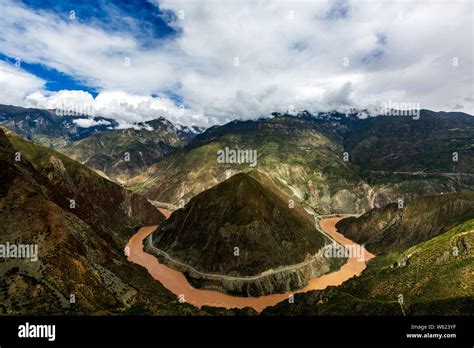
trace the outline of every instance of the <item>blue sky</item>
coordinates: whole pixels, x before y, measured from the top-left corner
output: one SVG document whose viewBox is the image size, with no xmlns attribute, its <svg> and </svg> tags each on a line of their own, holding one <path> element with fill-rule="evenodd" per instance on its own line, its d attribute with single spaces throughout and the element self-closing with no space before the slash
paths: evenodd
<svg viewBox="0 0 474 348">
<path fill-rule="evenodd" d="M 91 25 L 102 29 L 107 32 L 123 32 L 132 35 L 144 49 L 154 46 L 159 46 L 162 40 L 178 35 L 178 31 L 167 24 L 176 19 L 173 11 L 161 11 L 158 5 L 154 5 L 150 2 L 137 0 L 129 1 L 105 1 L 101 0 L 90 2 L 79 0 L 60 1 L 52 0 L 25 0 L 21 2 L 29 8 L 36 11 L 45 11 L 67 22 L 72 15 L 79 24 L 86 26 Z M 46 81 L 45 88 L 49 91 L 72 90 L 83 90 L 89 92 L 95 97 L 98 93 L 99 86 L 92 86 L 85 83 L 76 77 L 62 72 L 43 64 L 22 61 L 21 66 L 24 70 Z M 0 52 L 0 59 L 15 64 L 16 57 L 8 56 Z"/>
<path fill-rule="evenodd" d="M 145 46 L 151 45 L 161 38 L 176 35 L 177 31 L 170 26 L 167 23 L 175 19 L 175 14 L 171 11 L 164 11 L 160 9 L 159 4 L 153 4 L 149 1 L 139 0 L 126 1 L 120 0 L 108 1 L 100 0 L 88 2 L 83 0 L 70 0 L 66 1 L 48 0 L 24 0 L 23 4 L 34 10 L 47 11 L 51 13 L 55 13 L 58 17 L 68 17 L 73 10 L 78 22 L 85 25 L 94 25 L 108 31 L 121 31 L 130 33 Z"/>
<path fill-rule="evenodd" d="M 49 91 L 72 90 L 83 90 L 89 92 L 95 97 L 97 96 L 98 92 L 95 88 L 82 83 L 81 81 L 77 80 L 72 76 L 63 73 L 55 69 L 42 64 L 29 63 L 20 61 L 21 67 L 23 70 L 44 80 L 45 82 L 44 88 Z M 17 57 L 9 57 L 1 53 L 0 54 L 0 59 L 10 64 L 15 65 Z"/>
<path fill-rule="evenodd" d="M 347 110 L 352 107 L 377 111 L 382 104 L 390 102 L 420 103 L 421 108 L 440 110 L 458 110 L 472 113 L 474 108 L 472 65 L 472 20 L 473 3 L 468 0 L 446 1 L 388 1 L 376 2 L 368 0 L 264 1 L 255 0 L 229 1 L 134 0 L 126 1 L 103 1 L 3 0 L 0 4 L 0 103 L 52 108 L 67 104 L 90 104 L 100 113 L 126 123 L 164 116 L 176 122 L 206 126 L 226 122 L 236 117 L 246 119 L 291 109 L 312 111 Z"/>
</svg>

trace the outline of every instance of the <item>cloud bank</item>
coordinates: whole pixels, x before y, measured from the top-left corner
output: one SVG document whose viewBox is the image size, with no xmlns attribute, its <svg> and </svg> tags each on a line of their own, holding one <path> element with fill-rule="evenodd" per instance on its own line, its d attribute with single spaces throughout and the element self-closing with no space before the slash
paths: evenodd
<svg viewBox="0 0 474 348">
<path fill-rule="evenodd" d="M 96 112 L 124 122 L 144 121 L 162 115 L 180 123 L 207 126 L 237 118 L 254 118 L 275 111 L 283 112 L 289 109 L 317 111 L 343 110 L 349 107 L 364 108 L 377 103 L 398 102 L 418 102 L 422 108 L 438 110 L 459 110 L 474 114 L 473 87 L 473 3 L 467 0 L 449 1 L 275 1 L 155 1 L 156 8 L 175 15 L 166 17 L 169 25 L 176 31 L 176 35 L 158 38 L 145 47 L 134 32 L 107 29 L 93 21 L 82 21 L 47 10 L 34 10 L 18 2 L 7 0 L 0 4 L 1 52 L 10 57 L 20 57 L 22 61 L 41 64 L 58 70 L 100 91 L 96 98 L 84 91 L 46 91 L 43 80 L 0 61 L 1 102 L 53 108 L 66 103 L 93 104 Z"/>
</svg>

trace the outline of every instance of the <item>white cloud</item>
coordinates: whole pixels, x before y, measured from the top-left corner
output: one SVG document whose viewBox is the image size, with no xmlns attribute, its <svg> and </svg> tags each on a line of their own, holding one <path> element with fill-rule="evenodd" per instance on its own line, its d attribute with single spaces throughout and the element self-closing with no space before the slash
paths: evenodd
<svg viewBox="0 0 474 348">
<path fill-rule="evenodd" d="M 45 81 L 35 76 L 25 72 L 14 65 L 4 61 L 0 61 L 0 103 L 7 104 L 22 104 L 26 96 L 35 91 L 43 87 Z"/>
<path fill-rule="evenodd" d="M 80 127 L 83 128 L 89 128 L 93 126 L 102 125 L 110 125 L 112 124 L 108 121 L 104 120 L 96 120 L 88 118 L 81 118 L 79 119 L 74 119 L 73 122 L 74 123 Z"/>
<path fill-rule="evenodd" d="M 38 91 L 29 95 L 25 98 L 27 105 L 31 107 L 36 107 L 48 109 L 66 109 L 70 107 L 74 107 L 81 108 L 85 110 L 94 103 L 94 99 L 92 95 L 86 91 L 70 90 L 63 90 L 56 92 L 42 92 Z"/>
<path fill-rule="evenodd" d="M 101 116 L 115 119 L 119 122 L 121 127 L 130 127 L 132 123 L 151 120 L 162 116 L 175 123 L 186 123 L 190 120 L 195 121 L 194 124 L 202 124 L 209 126 L 206 122 L 208 120 L 201 115 L 192 114 L 191 110 L 178 107 L 173 101 L 165 97 L 155 97 L 129 94 L 122 91 L 104 91 L 98 94 L 95 99 L 90 93 L 84 91 L 70 90 L 64 90 L 56 92 L 35 92 L 25 98 L 26 106 L 49 109 L 56 109 L 60 111 L 59 114 L 68 114 Z"/>
<path fill-rule="evenodd" d="M 299 2 L 287 1 L 202 2 L 169 0 L 159 1 L 160 8 L 178 13 L 184 10 L 184 17 L 172 23 L 181 32 L 178 36 L 144 49 L 130 33 L 105 31 L 94 26 L 61 19 L 50 13 L 34 11 L 7 0 L 0 7 L 0 22 L 3 53 L 46 65 L 76 77 L 89 84 L 97 87 L 102 91 L 93 102 L 97 110 L 125 122 L 144 120 L 157 114 L 161 108 L 166 108 L 168 117 L 184 124 L 207 125 L 224 122 L 236 117 L 251 118 L 274 111 L 286 111 L 291 104 L 298 110 L 326 110 L 345 106 L 349 103 L 360 108 L 386 100 L 419 102 L 422 108 L 449 109 L 454 105 L 467 112 L 474 113 L 473 90 L 472 14 L 474 5 L 470 0 L 448 1 L 347 1 L 348 14 L 347 18 L 328 18 L 331 8 L 342 2 L 310 1 Z M 165 96 L 167 91 L 172 91 L 181 97 L 186 108 L 185 113 L 170 99 Z M 56 95 L 41 104 L 56 103 L 55 98 L 68 98 L 66 93 Z M 37 95 L 28 101 L 42 99 Z M 126 58 L 131 59 L 126 67 Z"/>
</svg>

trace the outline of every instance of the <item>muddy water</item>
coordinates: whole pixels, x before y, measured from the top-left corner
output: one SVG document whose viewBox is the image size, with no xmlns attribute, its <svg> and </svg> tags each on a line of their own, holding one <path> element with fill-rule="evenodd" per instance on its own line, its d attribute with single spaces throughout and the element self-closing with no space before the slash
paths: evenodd
<svg viewBox="0 0 474 348">
<path fill-rule="evenodd" d="M 339 285 L 350 278 L 359 275 L 366 267 L 365 262 L 374 256 L 367 251 L 364 251 L 363 261 L 355 257 L 351 258 L 337 271 L 310 280 L 305 288 L 296 291 L 279 294 L 275 294 L 258 297 L 240 297 L 228 295 L 220 292 L 210 290 L 196 289 L 190 286 L 183 274 L 164 265 L 159 263 L 155 256 L 143 252 L 143 240 L 158 227 L 156 226 L 142 227 L 130 240 L 127 245 L 130 249 L 128 260 L 145 267 L 153 278 L 157 280 L 166 288 L 178 296 L 183 295 L 187 302 L 198 307 L 206 305 L 210 306 L 228 308 L 238 308 L 251 307 L 259 312 L 268 307 L 288 299 L 289 295 L 291 294 L 323 289 L 329 286 L 334 286 Z M 340 243 L 346 245 L 357 245 L 337 232 L 335 225 L 341 218 L 336 218 L 325 219 L 320 221 L 320 227 Z"/>
<path fill-rule="evenodd" d="M 171 216 L 172 212 L 172 211 L 162 208 L 158 208 L 160 207 L 156 208 L 167 218 L 169 218 Z"/>
</svg>

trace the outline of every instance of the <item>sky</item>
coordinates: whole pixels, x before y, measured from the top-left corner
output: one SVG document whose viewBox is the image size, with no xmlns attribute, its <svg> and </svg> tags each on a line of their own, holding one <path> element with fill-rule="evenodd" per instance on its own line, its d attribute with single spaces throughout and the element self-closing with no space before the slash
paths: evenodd
<svg viewBox="0 0 474 348">
<path fill-rule="evenodd" d="M 113 118 L 123 124 L 148 120 L 162 116 L 180 124 L 206 126 L 225 123 L 235 119 L 251 119 L 291 109 L 298 111 L 345 111 L 351 108 L 375 110 L 381 105 L 397 103 L 417 103 L 423 109 L 466 112 L 474 115 L 473 2 L 469 0 L 382 1 L 366 0 L 305 1 L 213 0 L 194 1 L 164 0 L 105 1 L 1 0 L 0 8 L 0 103 L 42 108 L 74 108 Z"/>
</svg>

